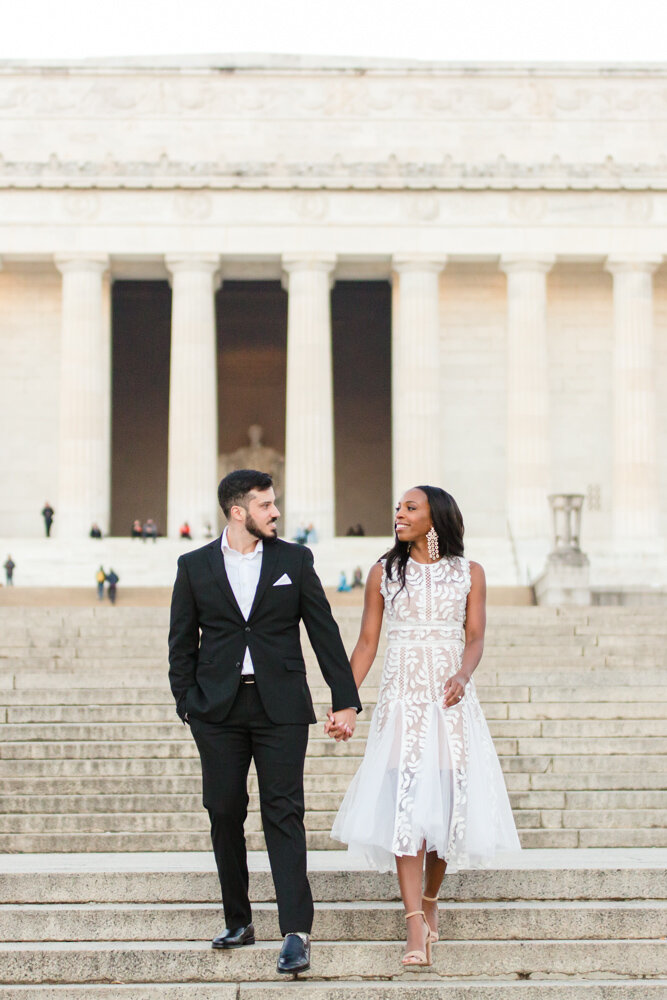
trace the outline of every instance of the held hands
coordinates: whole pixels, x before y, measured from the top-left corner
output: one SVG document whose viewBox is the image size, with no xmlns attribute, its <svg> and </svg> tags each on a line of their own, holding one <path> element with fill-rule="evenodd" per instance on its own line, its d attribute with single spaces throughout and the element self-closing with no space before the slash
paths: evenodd
<svg viewBox="0 0 667 1000">
<path fill-rule="evenodd" d="M 460 672 L 450 677 L 445 683 L 444 694 L 444 708 L 448 708 L 452 707 L 461 701 L 465 692 L 465 687 L 469 678 Z"/>
<path fill-rule="evenodd" d="M 337 742 L 349 740 L 353 734 L 356 724 L 356 710 L 352 708 L 348 709 L 340 710 L 336 712 L 328 711 L 327 721 L 324 726 L 324 732 Z"/>
</svg>

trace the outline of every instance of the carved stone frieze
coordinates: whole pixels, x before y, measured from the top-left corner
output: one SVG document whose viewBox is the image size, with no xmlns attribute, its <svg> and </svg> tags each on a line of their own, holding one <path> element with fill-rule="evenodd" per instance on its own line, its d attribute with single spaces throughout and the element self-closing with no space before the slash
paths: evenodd
<svg viewBox="0 0 667 1000">
<path fill-rule="evenodd" d="M 327 162 L 292 162 L 282 159 L 259 161 L 228 161 L 221 157 L 214 161 L 173 160 L 165 154 L 154 160 L 121 161 L 109 156 L 102 160 L 67 160 L 53 154 L 44 160 L 10 160 L 0 155 L 0 188 L 21 188 L 62 187 L 110 189 L 121 187 L 140 188 L 160 187 L 197 189 L 212 188 L 326 189 L 449 190 L 455 189 L 494 190 L 625 190 L 641 192 L 667 189 L 667 157 L 661 156 L 654 162 L 620 162 L 610 156 L 599 162 L 567 162 L 556 156 L 547 162 L 520 162 L 501 155 L 493 160 L 470 162 L 455 161 L 449 154 L 433 162 L 402 160 L 392 155 L 380 161 L 347 160 L 340 153 Z M 178 210 L 200 217 L 206 216 L 206 201 L 185 194 Z M 640 220 L 650 214 L 650 202 L 629 196 L 628 211 Z M 434 202 L 416 200 L 414 215 L 428 218 L 434 210 Z M 306 200 L 303 204 L 312 209 L 313 202 Z"/>
<path fill-rule="evenodd" d="M 596 70 L 574 72 L 565 68 L 520 73 L 496 69 L 484 72 L 412 66 L 398 72 L 369 68 L 360 73 L 351 68 L 333 74 L 324 70 L 236 70 L 222 73 L 212 66 L 203 71 L 136 70 L 126 66 L 123 72 L 110 72 L 99 68 L 53 75 L 40 72 L 39 68 L 10 68 L 0 75 L 0 113 L 3 117 L 50 116 L 62 113 L 79 118 L 170 117 L 185 113 L 194 118 L 298 117 L 303 118 L 391 118 L 400 114 L 416 119 L 439 117 L 444 119 L 497 118 L 559 119 L 635 119 L 667 116 L 667 81 L 663 72 L 628 74 L 622 77 Z"/>
</svg>

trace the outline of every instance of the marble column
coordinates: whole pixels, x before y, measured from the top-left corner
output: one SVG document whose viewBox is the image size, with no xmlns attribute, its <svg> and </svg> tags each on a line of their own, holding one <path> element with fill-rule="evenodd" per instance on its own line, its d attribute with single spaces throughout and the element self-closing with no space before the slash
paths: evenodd
<svg viewBox="0 0 667 1000">
<path fill-rule="evenodd" d="M 420 484 L 440 484 L 442 479 L 441 442 L 445 430 L 441 421 L 440 336 L 439 305 L 439 277 L 446 264 L 446 257 L 419 255 L 394 257 L 395 305 L 392 327 L 392 434 L 393 499 L 394 503 L 405 490 Z"/>
<path fill-rule="evenodd" d="M 538 538 L 548 542 L 550 532 L 548 495 L 551 491 L 548 361 L 547 347 L 546 276 L 554 262 L 554 257 L 546 255 L 508 255 L 501 258 L 500 266 L 507 276 L 507 448 L 506 471 L 507 515 L 514 538 Z"/>
<path fill-rule="evenodd" d="M 332 254 L 285 255 L 282 260 L 288 297 L 288 330 L 287 349 L 285 503 L 283 530 L 286 538 L 293 538 L 299 525 L 312 523 L 320 540 L 332 538 L 335 533 L 334 435 L 330 294 L 336 259 Z"/>
<path fill-rule="evenodd" d="M 633 548 L 642 543 L 657 543 L 659 527 L 658 466 L 657 443 L 653 297 L 652 275 L 661 262 L 660 256 L 637 259 L 613 256 L 607 260 L 606 267 L 613 277 L 614 348 L 613 359 L 613 527 L 615 543 Z"/>
<path fill-rule="evenodd" d="M 53 498 L 56 513 L 54 534 L 61 538 L 84 538 L 95 520 L 105 532 L 109 530 L 110 498 L 110 399 L 111 395 L 109 295 L 103 279 L 109 265 L 108 256 L 100 254 L 63 254 L 55 256 L 55 263 L 62 276 L 62 327 L 60 368 L 59 479 L 57 498 Z"/>
<path fill-rule="evenodd" d="M 214 293 L 216 286 L 214 279 L 220 263 L 217 255 L 169 255 L 164 261 L 172 277 L 172 306 L 168 451 L 168 495 L 167 532 L 170 537 L 177 537 L 181 524 L 187 519 L 195 537 L 201 538 L 208 523 L 215 531 L 217 523 L 218 410 L 217 405 L 217 349 Z"/>
</svg>

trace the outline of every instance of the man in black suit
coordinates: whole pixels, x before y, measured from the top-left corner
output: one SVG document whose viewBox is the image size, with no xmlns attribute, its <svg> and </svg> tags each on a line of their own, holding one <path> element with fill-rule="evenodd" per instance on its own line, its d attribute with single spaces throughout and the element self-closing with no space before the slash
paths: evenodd
<svg viewBox="0 0 667 1000">
<path fill-rule="evenodd" d="M 213 940 L 213 947 L 231 948 L 254 943 L 244 831 L 248 800 L 247 778 L 250 761 L 254 759 L 258 777 L 262 821 L 276 892 L 280 929 L 285 938 L 278 961 L 278 972 L 295 973 L 309 969 L 313 901 L 307 876 L 303 776 L 309 724 L 316 722 L 300 640 L 299 622 L 303 620 L 324 677 L 332 692 L 332 707 L 325 730 L 339 740 L 351 737 L 361 704 L 346 653 L 308 548 L 277 539 L 278 516 L 271 477 L 253 469 L 231 472 L 219 485 L 218 499 L 229 524 L 220 538 L 180 557 L 172 598 L 169 642 L 170 682 L 179 717 L 189 724 L 202 760 L 203 802 L 210 815 L 212 843 L 221 884 L 226 930 Z"/>
</svg>

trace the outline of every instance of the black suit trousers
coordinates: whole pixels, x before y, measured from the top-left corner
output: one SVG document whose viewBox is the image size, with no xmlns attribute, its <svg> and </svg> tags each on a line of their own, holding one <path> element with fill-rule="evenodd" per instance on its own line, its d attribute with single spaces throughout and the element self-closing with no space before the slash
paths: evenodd
<svg viewBox="0 0 667 1000">
<path fill-rule="evenodd" d="M 313 900 L 307 876 L 307 857 L 304 818 L 303 772 L 309 732 L 308 724 L 274 724 L 266 715 L 255 684 L 241 684 L 232 708 L 223 721 L 218 723 L 191 718 L 190 725 L 201 758 L 203 781 L 203 802 L 209 813 L 213 848 L 220 880 L 226 925 L 233 929 L 251 922 L 251 913 L 248 888 L 248 873 L 244 827 L 248 803 L 247 780 L 250 763 L 254 758 L 258 779 L 262 821 L 276 893 L 281 934 L 297 931 L 310 932 L 313 918 Z"/>
</svg>

